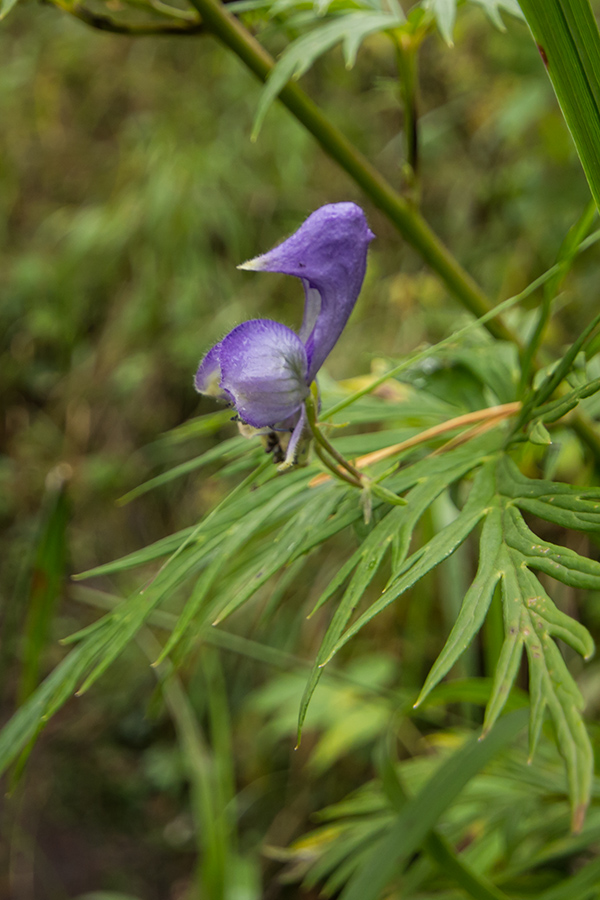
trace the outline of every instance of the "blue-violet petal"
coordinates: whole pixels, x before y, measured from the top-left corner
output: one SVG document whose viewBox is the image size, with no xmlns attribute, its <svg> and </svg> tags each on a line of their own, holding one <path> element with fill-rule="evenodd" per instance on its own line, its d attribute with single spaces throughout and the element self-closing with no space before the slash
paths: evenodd
<svg viewBox="0 0 600 900">
<path fill-rule="evenodd" d="M 222 342 L 220 342 L 209 351 L 202 360 L 195 375 L 195 387 L 198 392 L 222 401 L 233 402 L 233 397 L 224 390 L 221 386 L 221 375 L 220 356 Z"/>
<path fill-rule="evenodd" d="M 259 428 L 268 426 L 275 427 L 284 420 L 297 413 L 309 392 L 307 381 L 307 357 L 303 343 L 293 331 L 282 324 L 269 320 L 251 320 L 236 327 L 220 342 L 219 359 L 221 374 L 220 386 L 233 400 L 234 405 L 243 420 L 254 427 Z"/>
<path fill-rule="evenodd" d="M 245 269 L 286 273 L 302 279 L 306 296 L 304 321 L 299 333 L 305 344 L 309 366 L 308 381 L 312 380 L 338 339 L 353 309 L 364 279 L 368 245 L 374 236 L 368 226 L 363 211 L 355 204 L 346 202 L 326 205 L 312 213 L 294 234 L 269 252 L 240 266 Z"/>
</svg>

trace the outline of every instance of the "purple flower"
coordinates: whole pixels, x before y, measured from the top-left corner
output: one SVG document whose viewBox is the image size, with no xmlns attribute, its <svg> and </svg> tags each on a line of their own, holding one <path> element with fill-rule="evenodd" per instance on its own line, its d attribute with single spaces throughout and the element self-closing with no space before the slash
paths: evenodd
<svg viewBox="0 0 600 900">
<path fill-rule="evenodd" d="M 338 203 L 324 206 L 312 213 L 294 234 L 272 250 L 240 266 L 243 269 L 291 274 L 301 279 L 305 290 L 305 305 L 303 322 L 298 334 L 282 324 L 266 319 L 251 320 L 236 327 L 206 354 L 196 373 L 195 386 L 198 391 L 225 401 L 235 407 L 243 423 L 261 431 L 293 431 L 287 456 L 296 452 L 298 442 L 305 428 L 304 403 L 316 374 L 337 341 L 353 309 L 364 279 L 368 244 L 374 237 L 367 224 L 363 211 L 354 203 Z"/>
</svg>

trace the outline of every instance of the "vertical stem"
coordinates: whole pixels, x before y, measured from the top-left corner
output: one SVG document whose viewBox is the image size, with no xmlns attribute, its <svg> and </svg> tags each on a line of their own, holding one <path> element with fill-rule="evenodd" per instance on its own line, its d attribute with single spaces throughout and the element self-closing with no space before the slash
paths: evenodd
<svg viewBox="0 0 600 900">
<path fill-rule="evenodd" d="M 595 202 L 592 198 L 576 224 L 569 230 L 560 249 L 554 275 L 545 283 L 542 302 L 533 334 L 522 354 L 521 364 L 522 368 L 521 381 L 522 391 L 526 388 L 529 383 L 531 372 L 535 367 L 534 363 L 537 352 L 541 344 L 550 318 L 552 301 L 558 292 L 561 283 L 573 264 L 574 259 L 597 214 Z"/>
<path fill-rule="evenodd" d="M 534 360 L 550 318 L 552 298 L 551 292 L 544 290 L 542 298 L 542 302 L 539 309 L 537 322 L 532 336 L 529 342 L 521 354 L 521 375 L 520 384 L 521 394 L 527 389 L 534 366 Z"/>
<path fill-rule="evenodd" d="M 406 149 L 406 155 L 409 184 L 414 200 L 417 200 L 419 193 L 419 151 L 418 128 L 418 81 L 417 76 L 418 54 L 418 45 L 412 37 L 394 34 L 394 39 L 401 97 L 404 111 L 404 126 Z"/>
</svg>

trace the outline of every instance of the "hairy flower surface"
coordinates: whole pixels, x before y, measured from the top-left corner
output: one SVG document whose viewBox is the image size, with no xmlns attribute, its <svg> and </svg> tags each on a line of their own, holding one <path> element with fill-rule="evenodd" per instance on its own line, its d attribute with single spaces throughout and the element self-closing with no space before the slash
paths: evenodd
<svg viewBox="0 0 600 900">
<path fill-rule="evenodd" d="M 288 456 L 295 446 L 305 425 L 303 405 L 315 376 L 338 339 L 354 307 L 364 278 L 368 245 L 374 237 L 367 224 L 363 211 L 354 203 L 338 203 L 324 206 L 312 213 L 294 234 L 267 253 L 241 265 L 241 269 L 289 274 L 301 279 L 305 293 L 304 319 L 298 334 L 282 324 L 268 319 L 251 320 L 236 327 L 205 355 L 196 373 L 195 386 L 199 392 L 225 401 L 235 407 L 243 423 L 260 430 L 293 431 Z"/>
</svg>

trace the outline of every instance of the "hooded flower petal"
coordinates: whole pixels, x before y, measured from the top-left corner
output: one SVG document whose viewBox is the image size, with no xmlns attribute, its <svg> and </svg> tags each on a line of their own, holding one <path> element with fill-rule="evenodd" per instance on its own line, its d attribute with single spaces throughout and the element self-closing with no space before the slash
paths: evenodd
<svg viewBox="0 0 600 900">
<path fill-rule="evenodd" d="M 226 397 L 232 402 L 243 420 L 256 428 L 273 427 L 297 413 L 309 391 L 307 384 L 307 359 L 304 345 L 296 334 L 284 325 L 268 320 L 251 320 L 238 326 L 210 351 L 201 363 L 196 376 L 196 388 L 203 393 L 209 393 L 205 388 L 213 384 L 218 376 L 222 399 Z"/>
<path fill-rule="evenodd" d="M 195 387 L 198 392 L 222 401 L 233 402 L 233 397 L 226 392 L 221 386 L 221 378 L 220 355 L 222 341 L 211 349 L 202 360 L 196 373 L 195 380 Z"/>
<path fill-rule="evenodd" d="M 338 203 L 324 206 L 311 214 L 292 236 L 269 252 L 244 264 L 239 268 L 290 274 L 302 279 L 306 296 L 304 321 L 299 334 L 305 345 L 308 362 L 308 381 L 311 382 L 338 339 L 351 313 L 361 288 L 365 272 L 368 245 L 374 236 L 368 227 L 364 214 L 358 206 L 352 203 Z"/>
</svg>

